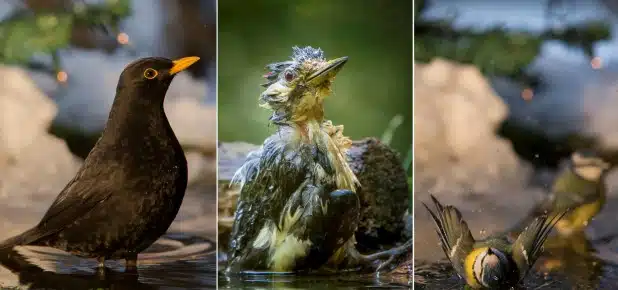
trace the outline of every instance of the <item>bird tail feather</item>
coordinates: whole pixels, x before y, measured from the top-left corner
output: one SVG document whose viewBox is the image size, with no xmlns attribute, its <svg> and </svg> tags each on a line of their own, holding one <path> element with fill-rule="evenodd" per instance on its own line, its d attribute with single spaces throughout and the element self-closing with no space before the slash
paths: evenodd
<svg viewBox="0 0 618 290">
<path fill-rule="evenodd" d="M 29 238 L 32 234 L 34 232 L 34 228 L 16 236 L 10 238 L 4 241 L 0 242 L 0 251 L 3 251 L 10 250 L 16 246 L 23 245 L 29 243 Z"/>
</svg>

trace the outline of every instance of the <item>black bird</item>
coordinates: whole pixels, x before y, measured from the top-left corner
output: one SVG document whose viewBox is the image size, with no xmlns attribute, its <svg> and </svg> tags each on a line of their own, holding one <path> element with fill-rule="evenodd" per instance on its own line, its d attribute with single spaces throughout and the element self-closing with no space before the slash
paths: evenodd
<svg viewBox="0 0 618 290">
<path fill-rule="evenodd" d="M 179 211 L 187 184 L 187 165 L 184 153 L 165 115 L 163 104 L 167 90 L 175 74 L 185 69 L 197 61 L 199 57 L 186 57 L 174 61 L 164 58 L 152 57 L 140 59 L 128 65 L 120 76 L 113 105 L 103 133 L 75 176 L 60 193 L 38 225 L 19 235 L 0 243 L 0 250 L 12 249 L 15 245 L 36 245 L 54 247 L 82 257 L 97 258 L 100 267 L 104 267 L 104 259 L 126 259 L 126 270 L 134 270 L 137 262 L 137 254 L 147 248 L 165 233 Z"/>
</svg>

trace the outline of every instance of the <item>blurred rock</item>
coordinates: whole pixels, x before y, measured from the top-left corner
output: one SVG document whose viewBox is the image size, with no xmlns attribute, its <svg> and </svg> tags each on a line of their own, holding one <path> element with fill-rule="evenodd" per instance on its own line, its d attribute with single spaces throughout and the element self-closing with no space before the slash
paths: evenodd
<svg viewBox="0 0 618 290">
<path fill-rule="evenodd" d="M 13 157 L 17 157 L 23 149 L 31 145 L 33 140 L 41 135 L 45 135 L 47 128 L 55 116 L 57 111 L 55 104 L 44 95 L 29 78 L 26 72 L 17 67 L 7 66 L 1 66 L 0 73 L 2 80 L 0 83 L 0 108 L 2 111 L 0 126 L 2 149 Z"/>
<path fill-rule="evenodd" d="M 216 151 L 216 107 L 203 104 L 199 98 L 188 98 L 174 98 L 167 102 L 165 106 L 166 114 L 175 133 L 181 143 L 185 149 L 196 150 L 214 156 Z"/>
<path fill-rule="evenodd" d="M 207 156 L 201 152 L 193 151 L 186 151 L 185 154 L 187 159 L 189 176 L 187 190 L 179 213 L 168 232 L 178 232 L 203 236 L 216 241 L 216 222 L 217 218 L 216 185 L 216 160 L 215 156 Z"/>
<path fill-rule="evenodd" d="M 42 93 L 24 70 L 16 67 L 0 66 L 0 155 L 8 159 L 0 169 L 0 230 L 0 240 L 22 231 L 28 226 L 34 225 L 59 192 L 73 176 L 79 167 L 79 160 L 71 154 L 63 140 L 49 134 L 47 130 L 57 111 L 55 104 Z"/>
<path fill-rule="evenodd" d="M 462 65 L 439 59 L 427 64 L 415 64 L 415 100 L 414 107 L 415 151 L 415 192 L 429 193 L 444 192 L 453 194 L 497 192 L 500 188 L 511 187 L 522 187 L 528 172 L 513 151 L 509 142 L 496 136 L 495 131 L 500 122 L 505 119 L 508 112 L 507 108 L 475 66 Z"/>
<path fill-rule="evenodd" d="M 392 149 L 374 138 L 369 138 L 353 142 L 352 148 L 348 151 L 349 162 L 352 169 L 357 176 L 362 186 L 358 193 L 361 204 L 361 214 L 359 226 L 356 236 L 360 251 L 368 251 L 378 249 L 382 246 L 389 245 L 405 240 L 403 216 L 409 204 L 410 190 L 408 186 L 407 177 L 397 153 Z M 218 201 L 219 221 L 219 246 L 221 250 L 225 248 L 233 220 L 233 216 L 239 192 L 237 186 L 230 187 L 228 183 L 236 169 L 242 165 L 248 153 L 259 148 L 259 146 L 243 142 L 235 142 L 233 143 L 222 143 L 219 147 L 219 197 Z"/>
</svg>

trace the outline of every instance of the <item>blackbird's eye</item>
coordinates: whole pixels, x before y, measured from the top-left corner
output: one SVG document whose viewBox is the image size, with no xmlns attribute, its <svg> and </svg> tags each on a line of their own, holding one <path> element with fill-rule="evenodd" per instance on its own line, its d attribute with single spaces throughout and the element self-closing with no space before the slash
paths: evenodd
<svg viewBox="0 0 618 290">
<path fill-rule="evenodd" d="M 286 81 L 290 82 L 291 81 L 295 78 L 295 74 L 291 71 L 286 71 L 284 75 Z"/>
<path fill-rule="evenodd" d="M 158 73 L 155 69 L 149 68 L 144 71 L 144 77 L 151 80 L 155 78 L 158 74 Z"/>
</svg>

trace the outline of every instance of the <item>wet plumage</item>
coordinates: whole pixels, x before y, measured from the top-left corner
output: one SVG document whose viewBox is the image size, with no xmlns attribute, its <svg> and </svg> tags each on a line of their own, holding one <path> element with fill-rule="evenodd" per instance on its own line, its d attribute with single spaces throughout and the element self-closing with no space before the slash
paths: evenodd
<svg viewBox="0 0 618 290">
<path fill-rule="evenodd" d="M 230 240 L 228 267 L 229 272 L 256 271 L 299 271 L 320 268 L 327 264 L 336 268 L 351 261 L 365 261 L 376 260 L 356 253 L 354 235 L 358 224 L 360 209 L 359 199 L 355 192 L 359 185 L 355 175 L 347 164 L 346 151 L 351 145 L 351 140 L 343 135 L 343 126 L 336 126 L 324 117 L 323 100 L 330 93 L 332 80 L 347 61 L 347 56 L 327 61 L 320 49 L 294 47 L 292 60 L 268 65 L 267 82 L 263 85 L 267 89 L 260 95 L 260 105 L 273 111 L 270 121 L 277 126 L 277 131 L 265 140 L 261 148 L 249 154 L 244 164 L 236 173 L 233 182 L 240 184 L 241 190 Z"/>
<path fill-rule="evenodd" d="M 476 241 L 473 237 L 466 223 L 458 209 L 449 205 L 443 207 L 433 195 L 431 197 L 435 207 L 435 213 L 426 205 L 424 205 L 434 221 L 443 251 L 460 277 L 464 278 L 469 287 L 476 289 L 507 289 L 517 284 L 523 279 L 542 253 L 542 246 L 554 226 L 564 215 L 566 211 L 559 212 L 554 215 L 536 217 L 519 235 L 513 243 L 504 236 L 493 236 L 484 240 Z"/>
<path fill-rule="evenodd" d="M 41 245 L 55 247 L 83 257 L 97 258 L 102 264 L 105 259 L 127 259 L 127 266 L 134 266 L 138 253 L 144 250 L 166 232 L 179 210 L 187 184 L 187 166 L 184 153 L 165 115 L 163 103 L 168 88 L 175 74 L 195 62 L 198 58 L 190 57 L 174 61 L 163 58 L 144 58 L 129 64 L 120 76 L 115 99 L 104 131 L 75 176 L 61 192 L 38 224 L 29 230 L 0 244 L 0 249 L 7 249 L 17 245 Z"/>
<path fill-rule="evenodd" d="M 241 195 L 238 202 L 230 245 L 229 267 L 232 271 L 247 270 L 262 270 L 291 271 L 301 268 L 315 268 L 324 264 L 333 253 L 352 237 L 358 218 L 359 201 L 354 191 L 359 184 L 344 158 L 346 146 L 351 142 L 336 142 L 336 138 L 347 139 L 341 135 L 342 127 L 336 127 L 323 118 L 322 100 L 330 91 L 331 78 L 328 74 L 337 72 L 345 62 L 346 58 L 339 59 L 334 62 L 326 62 L 320 49 L 307 48 L 295 48 L 292 61 L 268 65 L 270 72 L 265 76 L 268 81 L 266 91 L 260 96 L 260 105 L 274 111 L 270 121 L 279 126 L 277 132 L 265 140 L 260 150 L 250 153 L 246 161 L 236 174 L 234 180 L 241 185 Z M 338 230 L 338 239 L 330 239 L 323 234 L 330 231 L 323 229 L 332 225 L 327 222 L 332 214 L 340 215 L 341 211 L 350 213 L 343 222 L 344 228 Z M 312 252 L 313 259 L 303 259 Z"/>
</svg>

